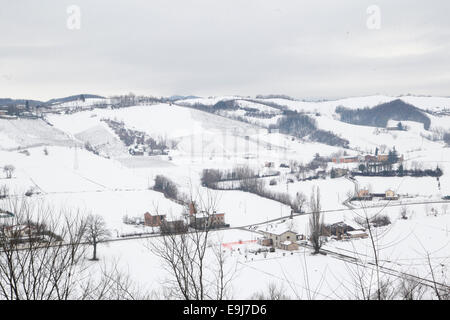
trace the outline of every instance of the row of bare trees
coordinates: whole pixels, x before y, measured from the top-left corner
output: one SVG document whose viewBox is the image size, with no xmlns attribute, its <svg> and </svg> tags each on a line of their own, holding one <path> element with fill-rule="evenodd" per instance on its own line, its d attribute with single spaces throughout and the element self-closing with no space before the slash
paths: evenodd
<svg viewBox="0 0 450 320">
<path fill-rule="evenodd" d="M 266 188 L 265 181 L 258 176 L 250 167 L 246 166 L 240 167 L 238 166 L 229 172 L 216 169 L 203 169 L 201 180 L 203 186 L 216 190 L 240 190 L 246 192 L 252 193 L 265 198 L 276 201 L 291 207 L 294 212 L 301 213 L 303 208 L 307 201 L 307 200 L 304 194 L 300 192 L 294 197 L 287 193 L 283 192 L 277 192 Z M 235 185 L 232 181 L 231 185 L 229 180 L 238 180 Z M 224 181 L 224 185 L 220 183 Z"/>
<path fill-rule="evenodd" d="M 360 201 L 360 210 L 352 210 L 355 215 L 355 222 L 363 226 L 368 234 L 369 242 L 369 250 L 372 254 L 368 256 L 359 254 L 354 248 L 353 263 L 345 264 L 353 282 L 350 286 L 342 285 L 344 293 L 346 291 L 349 299 L 376 300 L 388 300 L 397 299 L 410 300 L 431 299 L 446 300 L 450 299 L 450 287 L 446 282 L 446 277 L 438 281 L 435 270 L 437 266 L 432 264 L 430 254 L 426 251 L 426 257 L 429 274 L 424 277 L 409 273 L 401 272 L 395 273 L 389 266 L 385 267 L 386 260 L 381 259 L 381 252 L 384 248 L 382 240 L 390 230 L 391 219 L 384 212 L 388 204 L 372 213 L 363 201 Z M 313 254 L 319 253 L 323 244 L 324 228 L 323 215 L 321 211 L 321 200 L 319 188 L 313 188 L 309 203 L 310 210 L 309 227 L 309 240 L 313 248 Z M 406 207 L 400 209 L 400 219 L 407 219 Z M 390 241 L 389 246 L 396 245 Z"/>
<path fill-rule="evenodd" d="M 95 247 L 109 236 L 103 220 L 96 216 L 90 216 L 86 219 L 80 213 L 56 212 L 51 208 L 40 205 L 36 207 L 29 201 L 11 201 L 9 210 L 16 214 L 10 223 L 2 225 L 0 233 L 0 299 L 135 299 L 154 298 L 200 300 L 212 299 L 217 300 L 232 298 L 232 282 L 235 278 L 237 268 L 221 246 L 222 239 L 208 228 L 191 230 L 185 233 L 167 233 L 146 243 L 146 248 L 158 258 L 167 275 L 162 284 L 162 291 L 158 297 L 142 292 L 128 275 L 120 271 L 117 262 L 111 266 L 104 265 L 100 268 L 93 268 L 92 259 L 85 259 L 90 245 L 94 247 L 93 259 L 97 259 Z M 409 275 L 393 280 L 382 272 L 383 267 L 379 258 L 378 233 L 371 227 L 370 218 L 366 218 L 375 261 L 365 263 L 359 259 L 348 269 L 354 282 L 353 286 L 348 288 L 350 299 L 421 299 L 425 297 L 430 287 L 436 298 L 444 300 L 449 298 L 449 293 L 438 279 L 428 256 L 432 281 Z M 310 197 L 309 239 L 316 254 L 321 252 L 323 223 L 320 189 L 314 188 Z M 206 195 L 190 195 L 192 201 L 196 203 L 198 211 L 210 216 L 216 211 L 219 197 L 217 193 L 206 188 Z M 250 298 L 254 299 L 289 299 L 286 290 L 273 283 L 263 292 L 258 292 Z M 28 240 L 12 242 L 6 237 L 11 235 L 11 226 L 36 226 L 45 237 L 37 241 L 34 234 L 27 232 L 17 235 L 17 240 Z"/>
<path fill-rule="evenodd" d="M 86 259 L 87 251 L 91 243 L 94 248 L 93 259 L 96 259 L 96 246 L 107 234 L 104 222 L 99 216 L 90 216 L 86 219 L 79 212 L 73 213 L 62 211 L 57 212 L 51 208 L 39 203 L 16 199 L 8 202 L 8 211 L 14 212 L 14 216 L 4 221 L 0 226 L 0 300 L 57 300 L 80 299 L 130 299 L 142 297 L 127 275 L 121 272 L 115 263 L 109 265 L 105 264 L 99 268 L 95 268 L 90 259 Z"/>
</svg>

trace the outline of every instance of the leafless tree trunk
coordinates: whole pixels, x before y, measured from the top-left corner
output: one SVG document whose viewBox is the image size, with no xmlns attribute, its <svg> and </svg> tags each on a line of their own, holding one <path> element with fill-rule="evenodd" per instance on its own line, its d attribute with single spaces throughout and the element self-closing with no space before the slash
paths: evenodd
<svg viewBox="0 0 450 320">
<path fill-rule="evenodd" d="M 51 300 L 55 299 L 62 300 L 69 299 L 76 296 L 77 284 L 79 280 L 78 275 L 82 273 L 84 266 L 80 263 L 85 251 L 85 247 L 82 243 L 82 237 L 84 230 L 84 223 L 78 215 L 74 216 L 59 214 L 41 206 L 35 207 L 24 201 L 20 202 L 11 202 L 8 210 L 14 213 L 14 217 L 1 226 L 0 237 L 0 299 L 13 300 Z"/>
<path fill-rule="evenodd" d="M 400 297 L 405 300 L 421 300 L 425 294 L 426 288 L 421 282 L 417 280 L 410 277 L 404 277 L 402 278 L 398 289 Z"/>
<path fill-rule="evenodd" d="M 12 165 L 5 165 L 3 168 L 3 170 L 5 173 L 7 179 L 11 179 L 12 177 L 13 172 L 15 171 L 15 167 Z"/>
<path fill-rule="evenodd" d="M 295 199 L 294 199 L 292 207 L 295 212 L 301 213 L 304 206 L 307 202 L 307 198 L 306 197 L 303 193 L 299 192 L 298 194 L 297 192 Z"/>
<path fill-rule="evenodd" d="M 56 211 L 40 203 L 31 202 L 31 200 L 11 200 L 7 203 L 2 203 L 8 211 L 14 213 L 14 217 L 7 219 L 0 227 L 0 300 L 42 300 L 123 299 L 144 298 L 134 286 L 128 276 L 118 271 L 117 264 L 108 270 L 105 266 L 97 273 L 94 265 L 86 263 L 85 256 L 88 247 L 84 242 L 86 227 L 86 221 L 79 212 L 72 214 L 64 210 Z"/>
<path fill-rule="evenodd" d="M 232 278 L 232 273 L 225 268 L 226 257 L 219 242 L 213 243 L 210 238 L 210 231 L 207 223 L 200 228 L 192 228 L 186 232 L 180 233 L 167 232 L 157 240 L 151 240 L 148 244 L 148 249 L 162 260 L 162 266 L 168 272 L 169 276 L 164 285 L 168 298 L 191 300 L 225 299 L 229 297 L 228 287 Z M 217 197 L 209 189 L 206 198 L 198 195 L 196 200 L 191 198 L 197 205 L 197 212 L 206 215 L 208 218 L 214 213 L 217 206 Z"/>
<path fill-rule="evenodd" d="M 97 247 L 98 243 L 107 239 L 111 235 L 110 231 L 106 228 L 106 224 L 102 216 L 98 215 L 89 215 L 86 220 L 85 240 L 93 246 L 93 256 L 91 260 L 98 260 L 97 255 Z"/>
<path fill-rule="evenodd" d="M 314 254 L 318 254 L 323 243 L 321 237 L 323 229 L 323 218 L 321 212 L 321 207 L 320 190 L 318 187 L 316 188 L 313 187 L 311 195 L 309 204 L 311 212 L 309 220 L 310 241 L 314 249 Z"/>
<path fill-rule="evenodd" d="M 124 273 L 119 270 L 117 260 L 110 265 L 103 264 L 98 271 L 94 276 L 90 275 L 81 285 L 79 300 L 142 300 L 151 298 L 151 296 L 145 293 L 142 293 L 139 287 L 130 279 L 129 275 Z"/>
<path fill-rule="evenodd" d="M 261 292 L 253 294 L 250 299 L 253 300 L 290 300 L 289 296 L 286 295 L 284 286 L 280 286 L 276 283 L 272 282 L 267 287 L 266 292 Z"/>
</svg>

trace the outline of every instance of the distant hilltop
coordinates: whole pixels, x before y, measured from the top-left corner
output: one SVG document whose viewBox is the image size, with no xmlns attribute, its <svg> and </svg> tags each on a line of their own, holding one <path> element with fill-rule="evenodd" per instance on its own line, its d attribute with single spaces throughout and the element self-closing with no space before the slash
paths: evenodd
<svg viewBox="0 0 450 320">
<path fill-rule="evenodd" d="M 28 103 L 30 107 L 44 106 L 48 106 L 61 103 L 74 101 L 88 99 L 104 99 L 106 98 L 98 95 L 90 94 L 79 94 L 61 98 L 56 98 L 46 101 L 23 99 L 0 98 L 0 106 L 13 106 L 24 105 Z"/>
</svg>

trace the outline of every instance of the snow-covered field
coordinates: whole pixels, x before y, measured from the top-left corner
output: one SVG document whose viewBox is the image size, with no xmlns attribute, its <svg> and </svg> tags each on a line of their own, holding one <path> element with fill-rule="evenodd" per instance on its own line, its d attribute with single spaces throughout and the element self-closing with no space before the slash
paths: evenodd
<svg viewBox="0 0 450 320">
<path fill-rule="evenodd" d="M 66 209 L 102 215 L 114 238 L 125 233 L 149 232 L 151 228 L 123 224 L 123 216 L 142 217 L 145 212 L 158 213 L 179 217 L 185 208 L 152 189 L 155 175 L 164 175 L 175 182 L 180 192 L 196 197 L 212 195 L 217 202 L 216 211 L 223 212 L 232 229 L 214 232 L 214 245 L 258 239 L 261 235 L 255 229 L 264 230 L 266 221 L 281 218 L 302 234 L 309 234 L 308 215 L 297 216 L 291 221 L 287 218 L 291 212 L 290 206 L 243 191 L 211 191 L 201 185 L 200 178 L 203 169 L 226 169 L 246 165 L 262 173 L 266 162 L 274 162 L 277 171 L 280 165 L 295 161 L 306 164 L 317 154 L 328 156 L 344 149 L 306 141 L 279 133 L 269 133 L 266 127 L 277 119 L 281 107 L 313 114 L 319 128 L 331 131 L 351 141 L 347 154 L 357 154 L 361 151 L 372 152 L 381 145 L 398 150 L 405 158 L 405 168 L 416 166 L 435 169 L 437 165 L 445 172 L 438 182 L 436 178 L 388 177 L 356 177 L 357 186 L 381 193 L 389 189 L 408 197 L 382 209 L 391 219 L 392 224 L 384 229 L 377 229 L 377 243 L 380 249 L 380 258 L 386 267 L 429 278 L 427 259 L 429 253 L 432 264 L 448 271 L 450 212 L 441 198 L 450 194 L 450 149 L 441 141 L 431 141 L 421 136 L 428 132 L 417 123 L 406 123 L 411 129 L 403 132 L 377 130 L 373 127 L 357 126 L 341 122 L 336 118 L 335 107 L 342 106 L 353 108 L 371 107 L 400 97 L 370 96 L 329 101 L 313 102 L 282 99 L 248 99 L 241 97 L 213 97 L 177 101 L 176 105 L 163 104 L 115 109 L 95 109 L 69 114 L 50 114 L 46 117 L 52 126 L 41 120 L 0 120 L 0 168 L 11 163 L 16 168 L 10 180 L 0 174 L 0 186 L 6 185 L 13 196 L 50 205 L 55 211 Z M 352 291 L 352 264 L 338 259 L 333 254 L 313 256 L 310 249 L 302 247 L 294 252 L 279 250 L 273 253 L 253 255 L 247 251 L 260 246 L 253 243 L 233 245 L 233 250 L 227 249 L 228 263 L 237 272 L 232 284 L 232 297 L 244 299 L 267 289 L 268 284 L 274 282 L 284 287 L 286 293 L 293 298 L 350 298 Z M 359 215 L 377 213 L 381 208 L 350 209 L 343 204 L 355 186 L 352 181 L 343 177 L 286 183 L 286 174 L 281 174 L 273 186 L 265 185 L 270 191 L 289 193 L 292 197 L 301 192 L 309 199 L 313 187 L 320 187 L 324 222 L 353 221 Z M 154 291 L 168 275 L 161 269 L 161 261 L 146 248 L 145 242 L 158 240 L 134 239 L 103 244 L 98 251 L 104 261 L 116 261 L 132 275 L 133 280 Z M 122 121 L 127 128 L 141 131 L 156 139 L 160 137 L 176 140 L 178 144 L 167 156 L 131 156 L 124 144 L 102 119 Z M 186 107 L 199 103 L 210 106 L 229 99 L 237 99 L 239 107 L 256 109 L 276 117 L 267 120 L 242 122 L 236 120 L 233 114 L 217 115 Z M 369 238 L 349 241 L 330 241 L 324 247 L 329 250 L 358 257 L 366 263 L 374 261 Z M 404 96 L 399 98 L 420 108 L 437 112 L 450 108 L 450 98 Z M 432 117 L 432 127 L 449 128 L 450 121 L 447 117 Z M 96 155 L 82 147 L 87 142 L 101 147 L 102 155 Z M 399 219 L 402 206 L 408 207 L 408 219 Z M 26 198 L 23 193 L 33 188 L 35 195 Z M 8 207 L 8 200 L 0 200 L 0 209 Z M 82 106 L 94 106 L 102 101 L 89 101 Z M 430 208 L 435 208 L 440 214 L 430 215 Z M 75 104 L 67 103 L 62 107 L 71 108 Z M 427 204 L 414 204 L 414 202 L 431 202 Z"/>
</svg>

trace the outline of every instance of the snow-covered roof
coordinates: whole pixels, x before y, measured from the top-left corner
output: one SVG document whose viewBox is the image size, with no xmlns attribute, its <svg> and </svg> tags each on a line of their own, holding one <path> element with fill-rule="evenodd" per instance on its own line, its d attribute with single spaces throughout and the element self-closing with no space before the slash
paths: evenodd
<svg viewBox="0 0 450 320">
<path fill-rule="evenodd" d="M 335 224 L 344 224 L 350 227 L 351 227 L 356 230 L 364 230 L 364 228 L 360 225 L 354 221 L 350 219 L 343 219 L 345 220 L 337 223 Z"/>
<path fill-rule="evenodd" d="M 276 225 L 272 228 L 269 227 L 267 230 L 263 230 L 263 232 L 278 235 L 280 235 L 286 232 L 291 232 L 295 233 L 295 232 L 291 230 L 290 226 L 284 223 Z"/>
<path fill-rule="evenodd" d="M 357 235 L 366 234 L 366 232 L 362 230 L 357 230 L 353 231 L 348 231 L 347 234 L 352 235 Z"/>
<path fill-rule="evenodd" d="M 216 216 L 225 215 L 225 213 L 223 212 L 218 212 L 210 213 L 203 211 L 197 213 L 189 216 L 193 218 L 192 219 L 196 218 L 198 219 L 211 217 L 212 218 Z"/>
<path fill-rule="evenodd" d="M 286 241 L 282 242 L 282 245 L 287 245 L 285 246 L 292 244 L 292 242 L 290 241 Z"/>
</svg>

